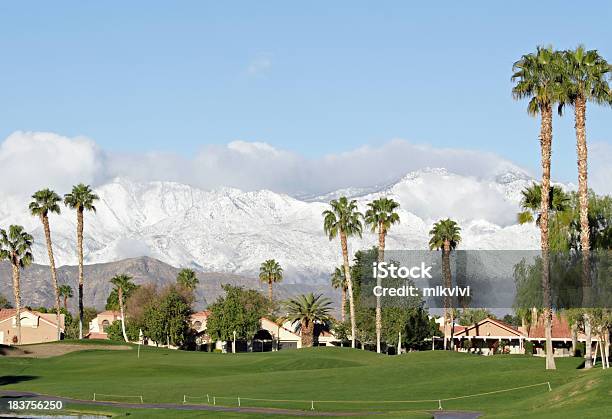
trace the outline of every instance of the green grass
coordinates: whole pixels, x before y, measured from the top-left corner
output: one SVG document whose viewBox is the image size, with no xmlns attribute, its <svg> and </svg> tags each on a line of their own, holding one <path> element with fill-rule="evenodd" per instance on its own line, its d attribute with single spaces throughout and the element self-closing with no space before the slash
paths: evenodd
<svg viewBox="0 0 612 419">
<path fill-rule="evenodd" d="M 598 369 L 587 371 L 578 369 L 580 361 L 574 358 L 557 359 L 557 371 L 544 371 L 544 359 L 522 356 L 483 356 L 443 352 L 421 352 L 392 357 L 346 348 L 321 348 L 269 353 L 227 354 L 188 352 L 142 347 L 140 360 L 136 358 L 136 351 L 86 350 L 48 359 L 10 358 L 0 359 L 0 376 L 31 377 L 27 380 L 6 385 L 0 389 L 21 389 L 88 400 L 96 393 L 143 395 L 145 402 L 181 403 L 184 395 L 217 397 L 217 404 L 237 406 L 237 396 L 242 397 L 242 405 L 298 409 L 310 409 L 309 400 L 338 401 L 331 403 L 315 403 L 315 409 L 329 411 L 387 411 L 389 416 L 429 417 L 423 411 L 437 409 L 437 402 L 381 404 L 374 401 L 442 399 L 547 382 L 551 383 L 553 391 L 549 392 L 546 385 L 502 393 L 442 402 L 447 410 L 472 410 L 486 413 L 486 417 L 522 417 L 529 414 L 544 417 L 606 417 L 612 407 L 612 373 Z M 249 401 L 244 398 L 283 399 L 297 399 L 305 402 L 267 402 Z M 352 404 L 346 400 L 373 401 L 368 403 Z M 147 414 L 131 409 L 131 417 Z M 192 417 L 191 413 L 181 412 L 179 417 Z M 204 412 L 193 412 L 193 416 L 203 416 Z M 151 410 L 149 418 L 158 414 Z M 113 413 L 125 411 L 117 408 Z"/>
</svg>

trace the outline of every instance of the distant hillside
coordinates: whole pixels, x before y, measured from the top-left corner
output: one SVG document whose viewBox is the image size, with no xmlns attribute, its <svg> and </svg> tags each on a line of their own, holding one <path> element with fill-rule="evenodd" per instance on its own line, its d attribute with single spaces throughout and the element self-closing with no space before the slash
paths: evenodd
<svg viewBox="0 0 612 419">
<path fill-rule="evenodd" d="M 163 286 L 175 282 L 179 269 L 153 258 L 147 257 L 141 257 L 122 260 L 115 262 L 85 265 L 85 305 L 103 309 L 112 287 L 108 280 L 117 274 L 124 273 L 132 276 L 137 284 L 153 283 Z M 198 272 L 199 285 L 196 291 L 197 298 L 196 309 L 201 309 L 216 299 L 222 293 L 221 284 L 240 285 L 265 292 L 268 288 L 256 278 L 226 273 Z M 22 304 L 32 306 L 53 306 L 53 291 L 51 286 L 49 266 L 34 264 L 22 271 L 21 280 Z M 274 286 L 278 297 L 283 298 L 305 292 L 319 292 L 335 298 L 337 293 L 325 285 L 318 285 L 281 283 Z M 69 302 L 69 309 L 74 310 L 77 306 L 78 266 L 63 266 L 58 269 L 58 281 L 62 284 L 68 284 L 73 287 L 75 296 Z M 0 264 L 0 292 L 13 302 L 11 267 L 6 261 Z"/>
</svg>

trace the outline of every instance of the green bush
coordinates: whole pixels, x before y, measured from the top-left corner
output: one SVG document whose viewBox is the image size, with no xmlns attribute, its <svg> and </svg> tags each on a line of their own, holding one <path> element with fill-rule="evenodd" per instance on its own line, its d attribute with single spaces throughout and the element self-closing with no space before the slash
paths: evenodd
<svg viewBox="0 0 612 419">
<path fill-rule="evenodd" d="M 525 341 L 524 346 L 526 356 L 527 355 L 533 355 L 534 346 L 532 342 L 530 341 Z"/>
<path fill-rule="evenodd" d="M 578 342 L 576 346 L 576 351 L 575 349 L 574 356 L 577 357 L 584 357 L 584 355 L 586 351 L 586 347 L 585 342 Z"/>
<path fill-rule="evenodd" d="M 216 353 L 222 353 L 222 350 L 220 349 L 214 349 L 213 352 Z"/>
<path fill-rule="evenodd" d="M 121 325 L 121 321 L 117 320 L 116 319 L 113 323 L 106 328 L 106 332 L 109 339 L 115 341 L 124 341 L 122 331 Z"/>
</svg>

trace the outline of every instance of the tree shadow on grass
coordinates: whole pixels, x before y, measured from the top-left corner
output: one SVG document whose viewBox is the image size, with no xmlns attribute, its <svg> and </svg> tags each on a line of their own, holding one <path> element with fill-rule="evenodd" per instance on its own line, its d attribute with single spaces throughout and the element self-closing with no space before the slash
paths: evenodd
<svg viewBox="0 0 612 419">
<path fill-rule="evenodd" d="M 26 381 L 30 381 L 38 378 L 37 376 L 23 375 L 3 375 L 5 376 L 0 376 L 0 386 L 15 384 Z"/>
</svg>

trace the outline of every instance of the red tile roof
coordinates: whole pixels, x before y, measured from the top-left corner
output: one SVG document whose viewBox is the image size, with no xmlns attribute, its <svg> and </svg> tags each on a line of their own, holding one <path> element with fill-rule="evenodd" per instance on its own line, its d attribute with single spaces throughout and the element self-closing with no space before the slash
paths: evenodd
<svg viewBox="0 0 612 419">
<path fill-rule="evenodd" d="M 571 339 L 572 335 L 571 328 L 565 316 L 558 316 L 555 314 L 553 314 L 552 319 L 552 338 L 558 338 Z M 544 319 L 540 318 L 537 323 L 530 328 L 529 331 L 528 337 L 533 338 L 538 338 L 545 339 Z"/>
</svg>

